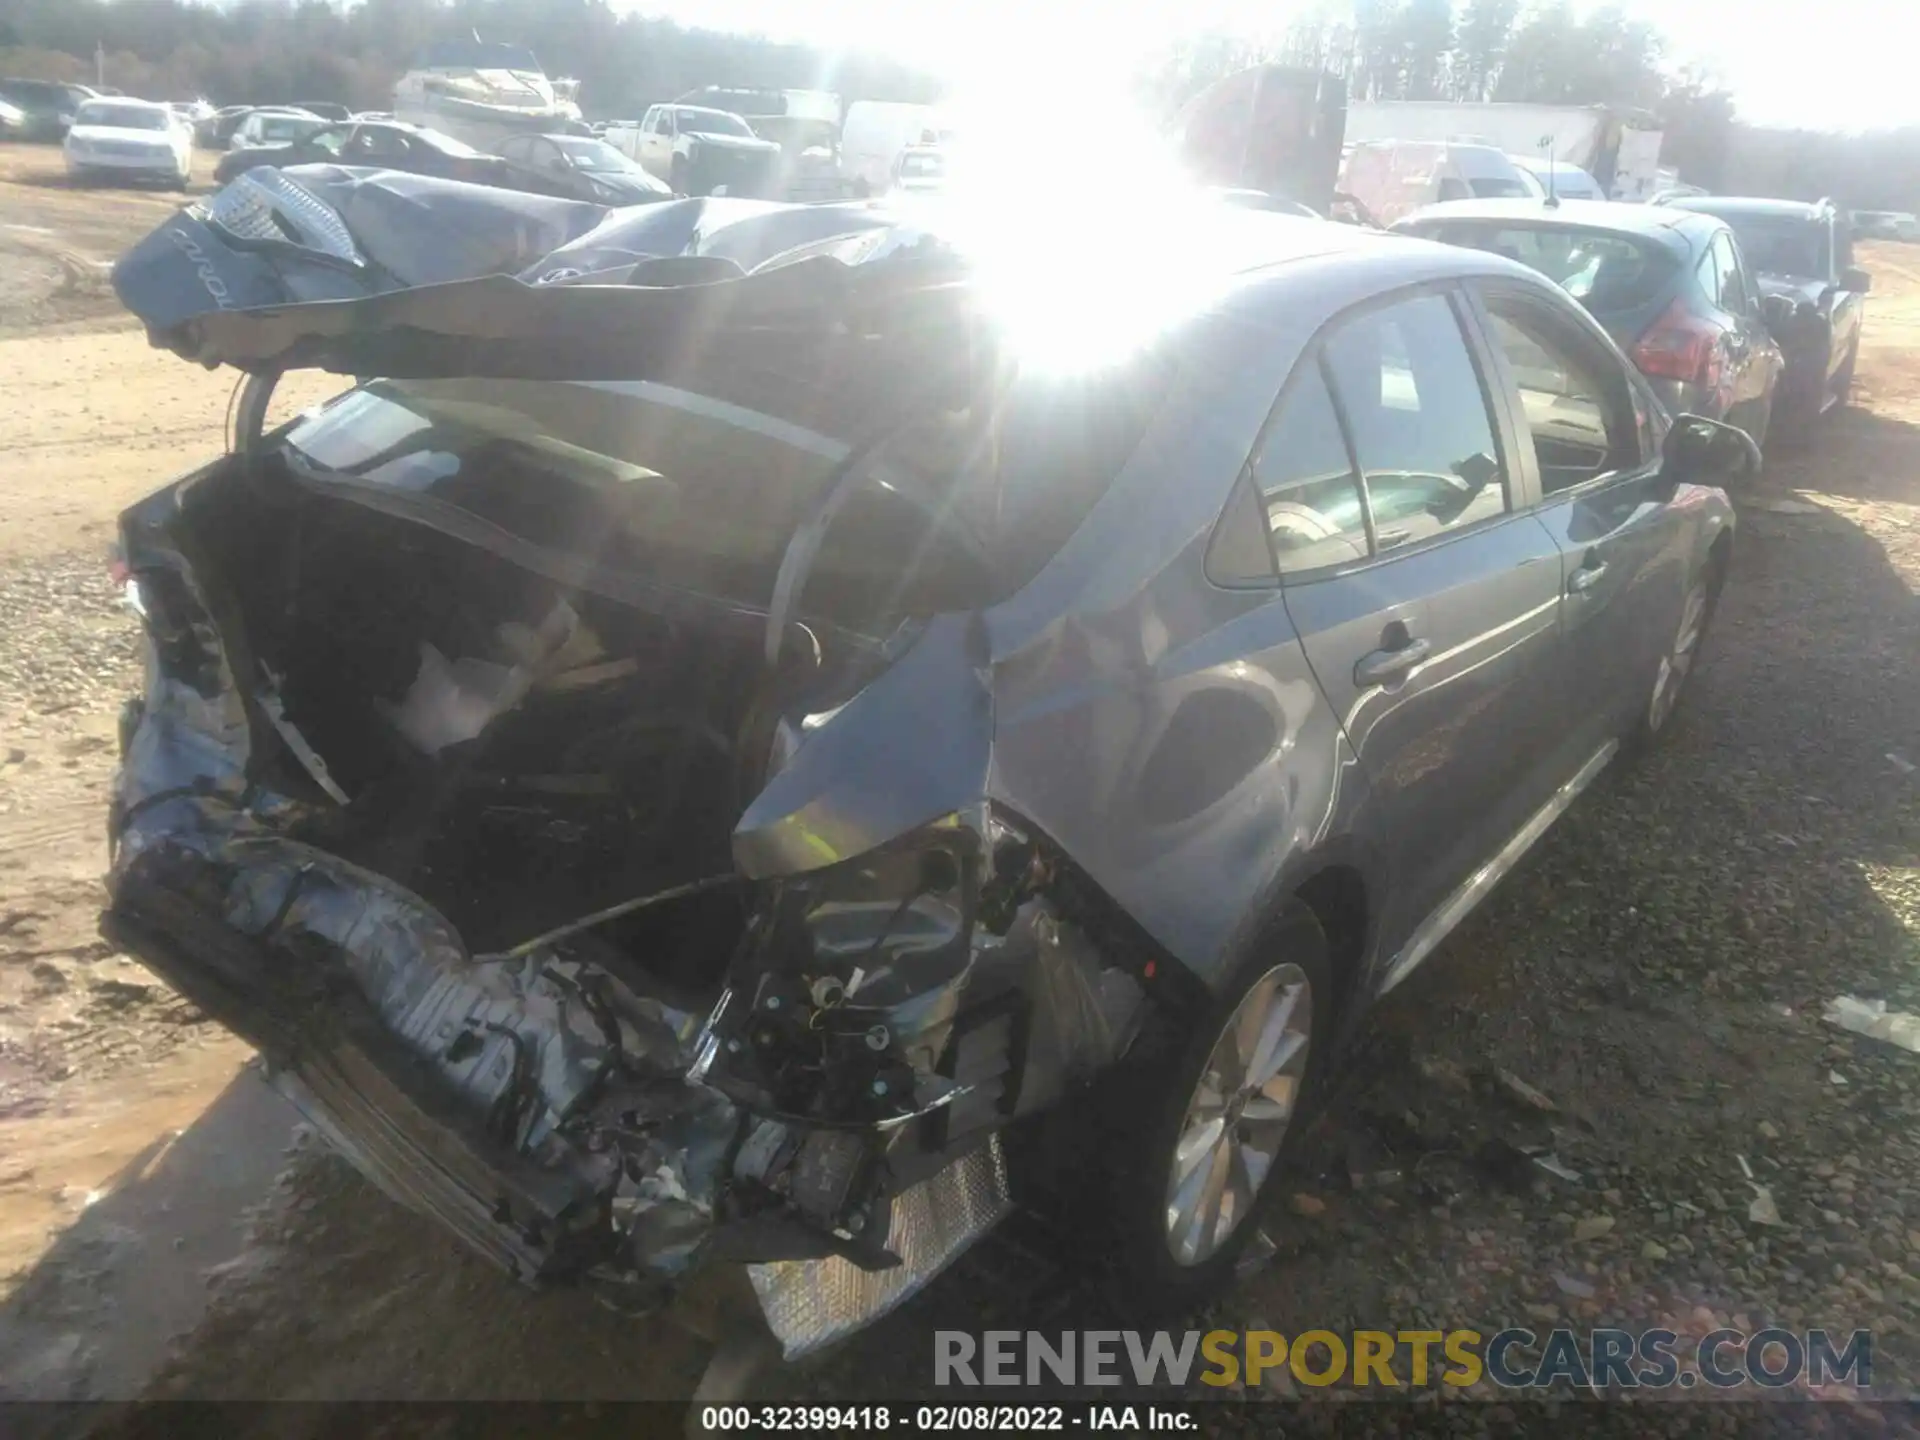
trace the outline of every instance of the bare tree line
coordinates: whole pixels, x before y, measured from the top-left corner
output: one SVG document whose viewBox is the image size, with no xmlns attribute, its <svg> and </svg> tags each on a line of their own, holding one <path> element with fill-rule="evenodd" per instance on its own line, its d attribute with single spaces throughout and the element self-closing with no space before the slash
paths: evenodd
<svg viewBox="0 0 1920 1440">
<path fill-rule="evenodd" d="M 194 0 L 0 0 L 0 74 L 92 80 L 99 46 L 110 84 L 157 99 L 205 95 L 219 103 L 330 99 L 362 108 L 385 108 L 407 59 L 432 39 L 472 36 L 527 45 L 553 73 L 578 77 L 589 114 L 620 117 L 703 84 L 830 88 L 853 98 L 931 100 L 940 94 L 936 79 L 886 57 L 686 27 L 665 19 L 617 14 L 605 0 L 236 0 L 221 6 Z M 1835 198 L 1859 208 L 1920 209 L 1920 128 L 1865 136 L 1755 129 L 1738 124 L 1733 98 L 1704 75 L 1672 69 L 1659 28 L 1608 7 L 1582 15 L 1566 0 L 1358 0 L 1331 2 L 1269 37 L 1195 35 L 1171 47 L 1138 76 L 1143 98 L 1168 112 L 1210 80 L 1262 59 L 1320 66 L 1345 77 L 1352 100 L 1392 99 L 1624 105 L 1655 112 L 1666 130 L 1664 157 L 1687 180 L 1718 190 Z"/>
</svg>

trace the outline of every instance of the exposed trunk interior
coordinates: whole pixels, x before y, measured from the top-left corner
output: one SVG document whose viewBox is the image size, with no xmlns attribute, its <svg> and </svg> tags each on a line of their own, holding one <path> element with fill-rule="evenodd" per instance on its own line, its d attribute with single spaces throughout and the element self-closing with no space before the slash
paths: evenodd
<svg viewBox="0 0 1920 1440">
<path fill-rule="evenodd" d="M 667 618 L 546 577 L 417 521 L 288 484 L 246 481 L 235 472 L 193 488 L 187 508 L 194 571 L 217 602 L 242 686 L 272 696 L 348 802 L 311 841 L 399 881 L 437 906 L 475 952 L 503 947 L 603 906 L 730 869 L 729 830 L 760 782 L 767 737 L 758 637 L 751 625 Z M 677 989 L 705 993 L 717 987 L 744 915 L 741 894 L 723 889 L 639 914 L 601 934 Z"/>
</svg>

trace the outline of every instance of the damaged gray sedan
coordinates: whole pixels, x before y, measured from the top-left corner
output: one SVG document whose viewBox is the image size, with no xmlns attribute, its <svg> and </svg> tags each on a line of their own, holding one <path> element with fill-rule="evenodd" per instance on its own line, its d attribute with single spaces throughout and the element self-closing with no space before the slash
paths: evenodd
<svg viewBox="0 0 1920 1440">
<path fill-rule="evenodd" d="M 266 435 L 251 403 L 235 450 L 127 511 L 123 555 L 149 636 L 146 694 L 129 708 L 112 820 L 110 936 L 263 1051 L 275 1081 L 366 1175 L 526 1281 L 581 1281 L 635 1308 L 660 1301 L 698 1265 L 742 1264 L 786 1353 L 799 1355 L 885 1314 L 1003 1217 L 1018 1190 L 1023 1136 L 1089 1089 L 1128 1108 L 1072 1205 L 1110 1233 L 1135 1295 L 1161 1309 L 1194 1304 L 1227 1278 L 1318 1083 L 1370 1001 L 1405 977 L 1619 750 L 1664 735 L 1725 574 L 1733 516 L 1716 481 L 1754 461 L 1738 431 L 1662 412 L 1611 342 L 1555 286 L 1494 256 L 1226 209 L 1195 222 L 1183 255 L 1140 254 L 1129 275 L 1181 274 L 1180 302 L 1078 366 L 1024 363 L 1020 329 L 965 248 L 860 214 L 850 228 L 746 266 L 685 252 L 546 287 L 495 276 L 349 299 L 175 316 L 154 337 L 185 356 L 270 377 L 294 365 L 382 376 Z M 204 236 L 181 262 L 193 284 L 223 263 Z M 1109 312 L 1147 304 L 1133 284 L 1102 299 Z"/>
</svg>

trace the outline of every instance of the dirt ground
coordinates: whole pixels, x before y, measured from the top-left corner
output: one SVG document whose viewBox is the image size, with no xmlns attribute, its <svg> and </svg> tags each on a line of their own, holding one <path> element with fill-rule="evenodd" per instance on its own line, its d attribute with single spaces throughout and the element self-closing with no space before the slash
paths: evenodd
<svg viewBox="0 0 1920 1440">
<path fill-rule="evenodd" d="M 1587 1324 L 1874 1329 L 1874 1391 L 1912 1396 L 1920 1377 L 1920 1056 L 1823 1024 L 1826 1002 L 1849 993 L 1920 1011 L 1920 248 L 1865 246 L 1875 280 L 1854 406 L 1800 441 L 1777 441 L 1764 482 L 1745 497 L 1734 569 L 1679 741 L 1648 766 L 1598 785 L 1389 1007 L 1314 1141 L 1307 1174 L 1269 1228 L 1278 1255 L 1215 1307 L 1210 1322 L 1281 1330 Z M 117 509 L 220 447 L 231 382 L 156 353 L 113 306 L 105 265 L 176 203 L 173 196 L 67 189 L 52 149 L 0 148 L 0 489 L 0 1307 L 0 1397 L 438 1398 L 686 1396 L 708 1350 L 679 1325 L 623 1320 L 575 1294 L 528 1295 L 383 1198 L 320 1149 L 249 1069 L 247 1052 L 96 937 L 104 807 L 118 704 L 137 683 L 132 625 L 108 582 L 105 553 Z M 892 1321 L 818 1361 L 768 1379 L 772 1393 L 858 1400 L 928 1391 L 934 1328 L 1108 1322 L 1096 1264 L 1067 1268 L 1070 1240 L 1023 1219 Z M 1750 1218 L 1759 1185 L 1778 1206 L 1778 1225 Z M 1552 1109 L 1531 1107 L 1501 1072 L 1543 1093 Z M 329 393 L 324 378 L 288 394 L 297 406 Z"/>
</svg>

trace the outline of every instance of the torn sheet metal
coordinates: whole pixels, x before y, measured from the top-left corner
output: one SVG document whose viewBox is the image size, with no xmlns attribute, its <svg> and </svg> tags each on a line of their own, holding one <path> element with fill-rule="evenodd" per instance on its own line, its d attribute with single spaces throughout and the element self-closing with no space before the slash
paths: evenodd
<svg viewBox="0 0 1920 1440">
<path fill-rule="evenodd" d="M 835 715 L 833 724 L 814 733 L 747 808 L 734 830 L 734 856 L 740 871 L 749 877 L 809 873 L 866 853 L 918 826 L 979 805 L 985 796 L 992 738 L 992 711 L 982 632 L 971 616 L 947 615 L 932 620 L 904 655 Z"/>
<path fill-rule="evenodd" d="M 146 324 L 151 342 L 209 366 L 229 364 L 254 373 L 313 366 L 348 375 L 641 379 L 666 373 L 682 362 L 690 334 L 709 340 L 730 326 L 751 331 L 841 317 L 852 266 L 824 256 L 750 275 L 790 251 L 895 225 L 895 219 L 860 205 L 797 206 L 702 198 L 614 209 L 425 176 L 323 165 L 251 173 L 171 217 L 114 265 L 113 285 L 123 304 Z"/>
<path fill-rule="evenodd" d="M 315 809 L 258 783 L 254 726 L 205 595 L 180 557 L 157 546 L 132 556 L 155 607 L 146 701 L 133 718 L 115 794 L 110 920 L 136 950 L 189 994 L 213 997 L 223 1018 L 267 1048 L 280 1087 L 382 1189 L 440 1219 L 524 1279 L 624 1252 L 629 1263 L 671 1275 L 692 1263 L 711 1224 L 736 1112 L 725 1098 L 684 1081 L 704 1017 L 640 990 L 605 966 L 585 941 L 563 942 L 509 959 L 477 964 L 448 920 L 407 887 L 288 833 L 317 823 Z"/>
</svg>

